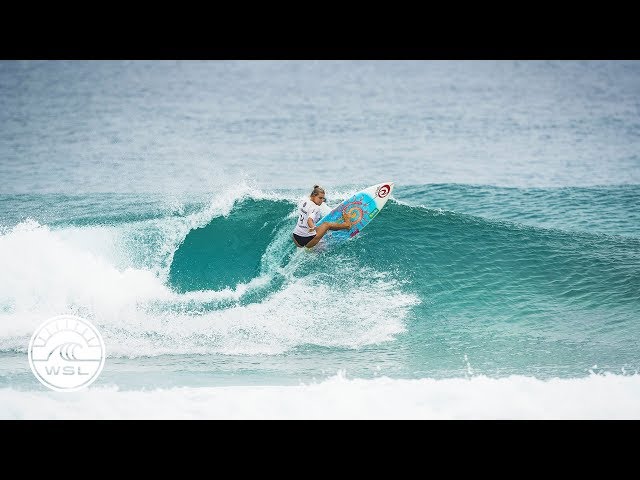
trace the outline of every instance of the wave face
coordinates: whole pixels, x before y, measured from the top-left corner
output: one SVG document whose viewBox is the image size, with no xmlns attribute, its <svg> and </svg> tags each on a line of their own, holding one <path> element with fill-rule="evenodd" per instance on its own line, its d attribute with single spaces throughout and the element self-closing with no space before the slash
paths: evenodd
<svg viewBox="0 0 640 480">
<path fill-rule="evenodd" d="M 171 284 L 179 291 L 232 288 L 239 283 L 246 283 L 259 276 L 262 256 L 273 241 L 278 231 L 288 228 L 287 216 L 291 211 L 291 203 L 280 200 L 257 200 L 249 198 L 239 203 L 230 215 L 213 218 L 206 226 L 190 232 L 174 255 L 169 276 Z"/>
<path fill-rule="evenodd" d="M 296 249 L 290 238 L 299 191 L 264 192 L 241 182 L 220 193 L 168 198 L 146 194 L 30 195 L 0 195 L 4 208 L 0 244 L 0 350 L 8 357 L 24 354 L 32 331 L 46 318 L 66 312 L 88 317 L 103 333 L 109 357 L 121 359 L 122 366 L 145 358 L 161 372 L 162 357 L 174 356 L 185 371 L 193 368 L 194 357 L 203 370 L 232 375 L 237 371 L 256 382 L 267 377 L 281 381 L 327 375 L 349 364 L 349 373 L 368 377 L 383 374 L 404 378 L 441 378 L 467 375 L 470 371 L 483 375 L 585 376 L 590 371 L 636 372 L 640 364 L 640 322 L 640 225 L 637 211 L 629 205 L 640 198 L 640 186 L 546 189 L 507 189 L 498 187 L 451 185 L 419 185 L 400 188 L 378 217 L 357 237 L 333 248 Z M 359 187 L 345 187 L 331 196 L 334 203 L 351 194 Z M 12 383 L 0 375 L 0 386 Z"/>
</svg>

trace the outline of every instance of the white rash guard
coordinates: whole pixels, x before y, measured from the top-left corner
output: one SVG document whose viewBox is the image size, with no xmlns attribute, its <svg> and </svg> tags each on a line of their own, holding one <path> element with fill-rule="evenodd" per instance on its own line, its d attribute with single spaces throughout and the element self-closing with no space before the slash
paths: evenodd
<svg viewBox="0 0 640 480">
<path fill-rule="evenodd" d="M 293 231 L 293 233 L 302 237 L 312 237 L 316 235 L 316 231 L 314 230 L 310 231 L 308 221 L 308 217 L 313 219 L 314 224 L 318 222 L 322 216 L 320 207 L 314 203 L 309 199 L 304 199 L 299 202 L 298 207 L 298 217 L 296 225 Z"/>
</svg>

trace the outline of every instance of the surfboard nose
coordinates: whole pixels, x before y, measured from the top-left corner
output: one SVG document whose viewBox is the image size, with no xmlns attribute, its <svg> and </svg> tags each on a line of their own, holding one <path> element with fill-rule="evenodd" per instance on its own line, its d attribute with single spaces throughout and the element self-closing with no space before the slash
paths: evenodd
<svg viewBox="0 0 640 480">
<path fill-rule="evenodd" d="M 375 188 L 375 197 L 382 199 L 386 197 L 391 193 L 392 193 L 394 186 L 394 182 L 383 182 L 371 188 Z"/>
</svg>

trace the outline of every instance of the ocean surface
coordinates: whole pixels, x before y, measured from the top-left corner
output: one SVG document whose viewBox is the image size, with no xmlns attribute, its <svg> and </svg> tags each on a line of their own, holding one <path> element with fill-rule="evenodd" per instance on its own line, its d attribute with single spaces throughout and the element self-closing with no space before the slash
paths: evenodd
<svg viewBox="0 0 640 480">
<path fill-rule="evenodd" d="M 0 418 L 640 418 L 640 61 L 0 61 Z M 103 335 L 107 355 L 104 369 L 92 386 L 77 392 L 57 393 L 40 384 L 29 367 L 27 351 L 32 334 L 47 318 L 68 313 L 89 319 Z M 392 197 L 374 221 L 355 238 L 332 248 L 296 249 L 290 238 L 296 219 L 296 204 L 316 183 L 324 186 L 329 207 L 365 187 L 385 181 L 396 182 Z"/>
</svg>

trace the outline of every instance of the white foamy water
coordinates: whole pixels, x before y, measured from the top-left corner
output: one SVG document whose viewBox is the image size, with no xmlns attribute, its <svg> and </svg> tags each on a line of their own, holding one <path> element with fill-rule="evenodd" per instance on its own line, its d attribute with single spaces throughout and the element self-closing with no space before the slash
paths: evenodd
<svg viewBox="0 0 640 480">
<path fill-rule="evenodd" d="M 278 267 L 279 256 L 287 246 L 288 232 L 282 231 L 263 256 L 263 273 L 249 282 L 218 291 L 212 290 L 177 293 L 165 284 L 166 271 L 156 264 L 147 269 L 127 266 L 130 245 L 121 241 L 121 232 L 111 227 L 76 227 L 54 230 L 27 220 L 0 236 L 0 347 L 4 350 L 25 351 L 30 336 L 40 323 L 53 315 L 71 312 L 89 319 L 103 332 L 108 355 L 131 357 L 171 354 L 279 354 L 301 345 L 356 348 L 389 340 L 405 330 L 404 321 L 411 306 L 420 302 L 415 295 L 403 293 L 397 282 L 369 269 L 360 268 L 348 279 L 348 285 L 335 283 L 329 278 L 319 283 L 307 277 L 295 277 L 294 271 L 310 259 L 307 252 L 299 251 L 286 267 Z M 234 201 L 248 194 L 248 188 L 238 188 L 220 201 L 189 217 L 170 221 L 172 233 L 165 237 L 166 255 L 171 255 L 188 230 L 204 224 L 214 215 L 229 214 Z M 287 282 L 278 290 L 258 302 L 244 305 L 237 303 L 245 293 L 266 287 L 276 274 L 284 276 Z M 366 282 L 373 284 L 355 296 L 343 293 Z M 305 307 L 300 309 L 300 299 L 305 299 Z"/>
<path fill-rule="evenodd" d="M 295 386 L 243 386 L 161 389 L 146 391 L 120 391 L 116 388 L 93 388 L 73 393 L 33 391 L 26 392 L 8 388 L 0 390 L 0 418 L 7 419 L 640 419 L 640 375 L 592 375 L 582 378 L 541 380 L 523 376 L 494 379 L 482 376 L 439 380 L 425 378 L 413 380 L 379 378 L 370 380 L 348 379 L 341 373 L 321 383 Z"/>
</svg>

